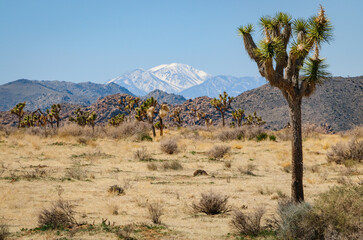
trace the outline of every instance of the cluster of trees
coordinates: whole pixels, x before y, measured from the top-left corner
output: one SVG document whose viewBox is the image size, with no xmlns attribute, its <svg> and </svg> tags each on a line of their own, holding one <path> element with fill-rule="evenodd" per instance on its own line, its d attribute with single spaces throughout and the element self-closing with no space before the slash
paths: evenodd
<svg viewBox="0 0 363 240">
<path fill-rule="evenodd" d="M 40 126 L 44 128 L 46 132 L 46 130 L 48 123 L 53 129 L 54 125 L 58 128 L 59 128 L 60 121 L 60 117 L 61 105 L 59 104 L 53 104 L 50 109 L 46 109 L 45 113 L 39 109 L 38 109 L 34 111 L 29 114 L 25 114 L 24 107 L 25 109 L 26 103 L 27 102 L 21 102 L 23 103 L 18 103 L 15 107 L 11 109 L 11 114 L 17 115 L 18 119 L 18 128 L 24 127 L 31 127 Z"/>
</svg>

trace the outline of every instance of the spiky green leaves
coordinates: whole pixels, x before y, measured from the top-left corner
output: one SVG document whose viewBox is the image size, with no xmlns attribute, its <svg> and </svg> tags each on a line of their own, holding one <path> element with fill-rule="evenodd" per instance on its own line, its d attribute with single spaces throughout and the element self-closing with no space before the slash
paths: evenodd
<svg viewBox="0 0 363 240">
<path fill-rule="evenodd" d="M 253 25 L 251 24 L 249 24 L 245 26 L 240 26 L 238 29 L 239 34 L 242 36 L 246 34 L 251 34 L 249 33 L 253 32 Z"/>
<path fill-rule="evenodd" d="M 256 54 L 260 57 L 260 61 L 265 62 L 274 59 L 278 58 L 276 57 L 284 56 L 285 52 L 284 44 L 283 43 L 281 39 L 276 37 L 269 40 L 265 39 L 260 41 L 259 46 L 256 50 Z"/>
<path fill-rule="evenodd" d="M 302 69 L 303 77 L 303 81 L 307 81 L 308 83 L 321 84 L 326 79 L 332 76 L 331 75 L 327 70 L 328 66 L 328 65 L 324 63 L 324 59 L 319 59 L 309 58 L 309 59 L 305 61 L 304 66 Z"/>
</svg>

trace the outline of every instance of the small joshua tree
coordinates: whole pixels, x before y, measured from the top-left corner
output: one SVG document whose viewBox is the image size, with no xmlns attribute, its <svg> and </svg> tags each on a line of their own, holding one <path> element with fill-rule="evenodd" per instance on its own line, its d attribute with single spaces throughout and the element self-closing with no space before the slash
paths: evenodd
<svg viewBox="0 0 363 240">
<path fill-rule="evenodd" d="M 190 116 L 193 120 L 193 125 L 197 124 L 196 123 L 196 121 L 198 117 L 198 110 L 199 112 L 197 105 L 195 104 L 192 106 L 191 106 L 189 110 L 190 110 L 189 113 Z"/>
<path fill-rule="evenodd" d="M 131 115 L 132 111 L 139 107 L 140 102 L 140 98 L 131 96 L 130 95 L 125 97 L 124 97 L 119 100 L 118 103 L 120 104 L 119 109 L 122 111 L 126 111 L 128 116 L 130 116 Z M 129 117 L 130 121 L 132 119 Z"/>
<path fill-rule="evenodd" d="M 158 103 L 157 104 L 157 100 L 152 97 L 143 102 L 140 106 L 135 108 L 135 113 L 136 111 L 135 118 L 136 120 L 141 121 L 147 121 L 151 124 L 154 138 L 156 135 L 154 123 L 154 117 L 157 113 L 155 110 L 156 107 Z"/>
<path fill-rule="evenodd" d="M 69 117 L 69 121 L 74 122 L 78 125 L 82 127 L 85 127 L 87 124 L 87 119 L 89 115 L 89 113 L 85 111 L 82 111 L 79 107 L 74 113 L 77 115 L 74 117 Z"/>
<path fill-rule="evenodd" d="M 110 119 L 108 120 L 110 121 L 108 121 L 111 126 L 119 126 L 125 119 L 125 114 L 119 114 L 115 116 Z"/>
<path fill-rule="evenodd" d="M 176 108 L 175 108 L 173 112 L 169 117 L 175 122 L 178 127 L 181 127 L 183 122 L 183 121 L 180 115 L 181 111 L 181 109 L 182 108 L 178 107 Z"/>
<path fill-rule="evenodd" d="M 214 98 L 214 99 L 211 100 L 211 105 L 215 107 L 217 111 L 218 111 L 221 113 L 222 119 L 222 124 L 224 128 L 225 124 L 225 114 L 228 109 L 231 108 L 231 102 L 232 102 L 234 98 L 233 97 L 229 97 L 227 93 L 225 92 L 224 91 L 222 96 L 222 94 L 219 94 L 219 99 Z"/>
<path fill-rule="evenodd" d="M 240 109 L 236 109 L 238 110 L 232 111 L 232 118 L 236 121 L 237 125 L 237 127 L 241 127 L 242 126 L 242 122 L 245 116 L 244 114 L 244 110 Z"/>
<path fill-rule="evenodd" d="M 54 104 L 51 106 L 50 113 L 47 114 L 53 116 L 50 118 L 54 118 L 56 121 L 57 130 L 59 128 L 60 118 L 61 105 L 59 104 Z M 51 124 L 53 128 L 53 124 L 51 122 Z"/>
<path fill-rule="evenodd" d="M 87 123 L 91 125 L 92 129 L 92 133 L 94 133 L 94 129 L 96 118 L 97 120 L 97 115 L 95 111 L 92 112 L 88 114 L 90 115 L 87 117 Z"/>
<path fill-rule="evenodd" d="M 23 110 L 26 105 L 26 102 L 22 102 L 24 103 L 19 103 L 12 109 L 11 110 L 11 114 L 13 114 L 17 116 L 18 118 L 18 127 L 19 129 L 21 125 L 21 121 L 23 117 L 25 112 L 23 111 L 25 110 Z"/>
<path fill-rule="evenodd" d="M 266 123 L 266 122 L 262 120 L 262 117 L 257 116 L 257 114 L 255 111 L 253 115 L 250 114 L 246 117 L 245 118 L 246 121 L 242 124 L 245 125 L 249 125 L 260 126 Z"/>
<path fill-rule="evenodd" d="M 332 26 L 326 15 L 324 10 L 321 6 L 318 15 L 312 16 L 308 20 L 300 19 L 293 20 L 288 14 L 282 13 L 278 13 L 273 17 L 268 16 L 260 18 L 260 24 L 263 32 L 264 38 L 257 47 L 252 37 L 253 25 L 250 24 L 239 28 L 239 32 L 243 38 L 245 48 L 250 58 L 256 62 L 260 74 L 268 80 L 271 86 L 276 87 L 280 89 L 289 106 L 293 138 L 292 139 L 292 174 L 291 197 L 296 202 L 304 201 L 303 180 L 303 163 L 301 113 L 301 102 L 304 97 L 309 97 L 315 90 L 318 85 L 322 84 L 323 80 L 329 77 L 330 73 L 326 72 L 327 65 L 324 64 L 324 60 L 319 57 L 320 50 L 322 43 L 329 43 L 332 37 Z M 294 36 L 293 43 L 289 44 L 292 35 Z M 308 57 L 310 52 L 314 52 L 313 56 Z M 288 54 L 287 50 L 288 46 L 291 46 Z M 302 76 L 300 76 L 300 70 L 302 70 Z"/>
<path fill-rule="evenodd" d="M 163 120 L 167 115 L 168 111 L 169 113 L 169 108 L 167 104 L 162 104 L 159 111 L 159 115 L 160 129 L 160 136 L 163 136 L 163 130 L 164 126 L 163 124 Z"/>
</svg>

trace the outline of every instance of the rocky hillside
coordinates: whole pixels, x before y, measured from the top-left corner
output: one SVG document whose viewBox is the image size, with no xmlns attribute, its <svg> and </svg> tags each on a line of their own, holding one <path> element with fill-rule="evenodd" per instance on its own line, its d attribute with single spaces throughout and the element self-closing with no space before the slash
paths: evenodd
<svg viewBox="0 0 363 240">
<path fill-rule="evenodd" d="M 184 96 L 173 94 L 172 94 L 159 90 L 154 90 L 142 98 L 142 99 L 146 99 L 152 97 L 156 99 L 159 103 L 165 103 L 173 105 L 177 104 L 181 104 L 187 100 L 183 97 Z"/>
<path fill-rule="evenodd" d="M 38 108 L 43 109 L 47 108 L 55 103 L 69 103 L 85 105 L 89 105 L 96 101 L 100 97 L 118 93 L 133 94 L 126 89 L 118 85 L 113 83 L 105 85 L 88 82 L 82 83 L 74 83 L 62 81 L 41 81 L 21 79 L 0 86 L 0 111 L 7 111 L 20 102 L 26 101 L 27 105 L 26 110 L 32 111 Z"/>
<path fill-rule="evenodd" d="M 315 93 L 309 98 L 303 99 L 302 108 L 302 118 L 303 124 L 328 124 L 336 131 L 346 130 L 358 125 L 363 125 L 363 76 L 350 78 L 335 77 L 326 81 L 323 85 L 318 87 Z M 286 125 L 289 121 L 289 113 L 287 104 L 284 98 L 278 89 L 270 86 L 267 84 L 260 87 L 243 93 L 236 98 L 233 107 L 245 109 L 246 113 L 256 111 L 267 122 L 267 126 L 272 129 L 279 129 Z"/>
</svg>

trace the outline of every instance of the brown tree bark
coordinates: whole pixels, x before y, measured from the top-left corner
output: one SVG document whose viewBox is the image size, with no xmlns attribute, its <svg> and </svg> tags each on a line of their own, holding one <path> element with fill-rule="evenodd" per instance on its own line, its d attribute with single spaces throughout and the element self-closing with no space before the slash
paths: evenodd
<svg viewBox="0 0 363 240">
<path fill-rule="evenodd" d="M 160 119 L 160 136 L 163 136 L 163 124 L 161 116 Z"/>
<path fill-rule="evenodd" d="M 288 101 L 289 105 L 291 122 L 292 132 L 292 176 L 291 191 L 291 195 L 292 199 L 296 202 L 304 202 L 303 179 L 303 159 L 302 140 L 302 136 L 301 113 L 301 99 L 296 100 L 292 100 Z"/>
<path fill-rule="evenodd" d="M 222 121 L 222 125 L 224 128 L 225 124 L 225 119 L 224 112 L 221 111 Z"/>
</svg>

